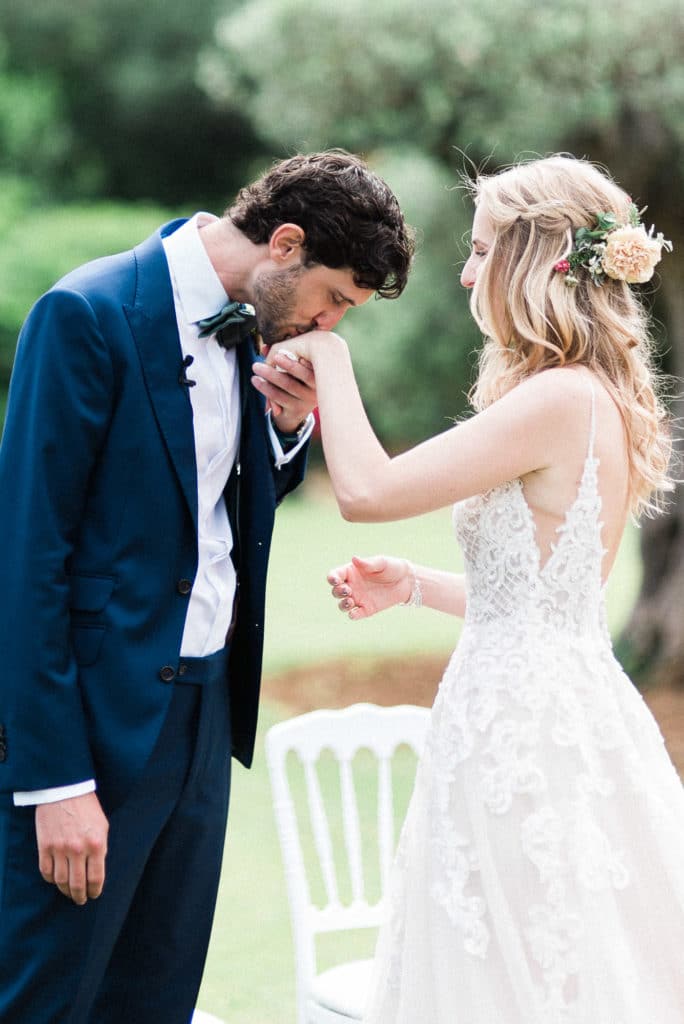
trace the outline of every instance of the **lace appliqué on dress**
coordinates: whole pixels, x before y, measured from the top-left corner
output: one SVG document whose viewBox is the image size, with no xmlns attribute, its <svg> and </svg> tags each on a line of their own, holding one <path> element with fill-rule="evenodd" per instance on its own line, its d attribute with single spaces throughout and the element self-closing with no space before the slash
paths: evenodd
<svg viewBox="0 0 684 1024">
<path fill-rule="evenodd" d="M 591 801 L 608 799 L 614 790 L 597 752 L 614 749 L 627 739 L 609 691 L 595 693 L 594 664 L 586 671 L 585 650 L 593 663 L 598 645 L 612 659 L 602 619 L 600 496 L 597 487 L 597 461 L 589 449 L 577 495 L 543 566 L 535 537 L 535 524 L 519 479 L 459 504 L 454 511 L 455 527 L 464 552 L 467 576 L 467 616 L 464 637 L 442 680 L 429 741 L 432 799 L 430 847 L 437 867 L 431 893 L 461 935 L 465 952 L 486 958 L 491 935 L 486 896 L 480 884 L 478 854 L 467 829 L 458 829 L 458 768 L 466 761 L 474 762 L 477 798 L 490 816 L 507 816 L 519 801 L 540 803 L 541 809 L 520 819 L 517 843 L 538 872 L 538 900 L 528 906 L 526 936 L 528 956 L 538 969 L 540 1005 L 557 1016 L 565 1011 L 568 983 L 577 969 L 576 945 L 582 935 L 581 914 L 572 908 L 574 887 L 626 886 L 630 872 L 599 827 L 600 812 Z M 548 790 L 549 736 L 557 746 L 576 748 L 578 771 L 564 813 L 542 804 Z M 567 689 L 567 678 L 577 680 L 577 689 Z"/>
<path fill-rule="evenodd" d="M 684 810 L 681 784 L 664 751 L 660 730 L 614 657 L 606 624 L 601 568 L 603 558 L 592 396 L 590 441 L 577 494 L 544 561 L 537 544 L 535 522 L 519 479 L 456 505 L 453 519 L 466 567 L 467 613 L 461 638 L 441 681 L 398 856 L 375 1000 L 364 1024 L 413 1024 L 417 1012 L 438 1024 L 489 1024 L 494 1020 L 534 1024 L 642 1024 L 656 1001 L 666 1024 L 678 1021 L 682 1003 L 673 986 L 660 1002 L 661 983 L 654 982 L 643 999 L 644 976 L 622 967 L 642 960 L 640 943 L 614 954 L 612 937 L 596 935 L 606 926 L 619 934 L 624 915 L 639 913 L 645 856 L 635 835 L 658 844 L 659 869 L 684 901 L 681 862 Z M 605 964 L 616 970 L 606 997 Z M 601 966 L 606 940 L 612 948 Z M 633 1006 L 649 1008 L 635 1017 Z"/>
</svg>

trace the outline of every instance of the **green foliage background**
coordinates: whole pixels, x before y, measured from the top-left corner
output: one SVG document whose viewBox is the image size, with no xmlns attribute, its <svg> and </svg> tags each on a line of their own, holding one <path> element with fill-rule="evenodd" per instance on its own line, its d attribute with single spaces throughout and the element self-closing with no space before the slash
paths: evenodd
<svg viewBox="0 0 684 1024">
<path fill-rule="evenodd" d="M 32 302 L 61 275 L 81 262 L 134 245 L 166 219 L 202 208 L 220 212 L 243 182 L 275 160 L 298 150 L 340 145 L 363 153 L 395 190 L 420 240 L 413 276 L 401 301 L 368 303 L 343 322 L 372 420 L 389 448 L 399 448 L 444 428 L 465 409 L 478 341 L 457 276 L 467 249 L 470 208 L 460 180 L 476 166 L 496 167 L 525 154 L 567 150 L 604 162 L 681 252 L 684 234 L 684 6 L 680 0 L 574 0 L 506 0 L 423 0 L 345 0 L 146 0 L 0 0 L 0 421 L 18 329 Z M 351 555 L 384 548 L 449 566 L 453 551 L 447 515 L 382 529 L 350 527 L 310 495 L 283 508 L 270 573 L 268 670 L 338 654 L 367 658 L 388 650 L 450 649 L 454 623 L 430 615 L 351 625 L 330 610 L 323 579 L 326 569 Z M 201 1004 L 239 1024 L 293 1020 L 293 990 L 287 915 L 262 753 L 252 774 L 238 772 L 222 893 Z M 656 283 L 661 345 L 669 368 L 684 375 L 684 272 L 675 254 Z M 613 628 L 623 626 L 640 581 L 635 535 L 630 533 L 610 584 Z M 296 603 L 290 586 L 293 549 L 299 558 Z M 283 712 L 267 706 L 259 734 Z"/>
<path fill-rule="evenodd" d="M 35 296 L 73 262 L 134 242 L 151 228 L 159 205 L 186 213 L 203 206 L 219 212 L 245 180 L 274 160 L 297 150 L 339 145 L 361 151 L 395 189 L 422 239 L 411 283 L 400 303 L 375 302 L 345 321 L 372 418 L 385 442 L 393 449 L 439 430 L 464 411 L 478 342 L 457 280 L 470 218 L 469 203 L 457 186 L 463 174 L 484 163 L 492 168 L 523 155 L 567 149 L 605 162 L 676 245 L 684 241 L 684 7 L 680 0 L 614 0 L 539 3 L 535 0 L 481 0 L 477 5 L 451 0 L 375 0 L 350 0 L 342 6 L 319 0 L 149 0 L 48 0 L 26 5 L 0 0 L 0 329 L 0 384 L 7 376 L 18 324 Z M 658 302 L 669 369 L 681 372 L 684 331 L 679 275 L 668 261 Z"/>
<path fill-rule="evenodd" d="M 59 278 L 80 263 L 125 249 L 154 230 L 158 225 L 172 216 L 168 211 L 151 203 L 125 203 L 121 201 L 84 201 L 58 205 L 46 204 L 36 198 L 36 190 L 19 178 L 6 176 L 0 179 L 0 386 L 6 385 L 9 378 L 16 340 L 21 325 L 33 302 Z"/>
</svg>

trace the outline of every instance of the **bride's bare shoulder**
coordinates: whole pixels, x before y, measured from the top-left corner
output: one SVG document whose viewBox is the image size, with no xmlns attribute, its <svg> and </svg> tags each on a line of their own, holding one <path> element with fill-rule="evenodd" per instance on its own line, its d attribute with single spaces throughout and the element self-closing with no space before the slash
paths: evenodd
<svg viewBox="0 0 684 1024">
<path fill-rule="evenodd" d="M 593 381 L 598 385 L 598 380 L 590 369 L 582 365 L 574 365 L 565 367 L 550 367 L 526 377 L 514 390 L 522 397 L 536 395 L 552 396 L 557 399 L 575 400 L 582 394 L 588 401 L 590 393 L 590 386 Z"/>
<path fill-rule="evenodd" d="M 515 386 L 505 397 L 509 403 L 513 404 L 539 424 L 551 427 L 557 426 L 568 431 L 581 420 L 588 418 L 591 402 L 592 383 L 595 396 L 603 387 L 593 373 L 584 366 L 552 367 L 531 375 Z"/>
</svg>

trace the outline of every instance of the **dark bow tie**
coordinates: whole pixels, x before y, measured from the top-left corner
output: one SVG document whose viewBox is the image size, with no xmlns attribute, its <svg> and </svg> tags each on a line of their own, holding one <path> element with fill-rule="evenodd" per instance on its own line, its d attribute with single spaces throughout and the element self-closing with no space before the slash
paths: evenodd
<svg viewBox="0 0 684 1024">
<path fill-rule="evenodd" d="M 256 336 L 257 320 L 252 306 L 234 301 L 226 304 L 216 315 L 199 321 L 199 337 L 206 337 L 216 333 L 218 344 L 227 349 L 233 348 L 250 337 Z"/>
</svg>

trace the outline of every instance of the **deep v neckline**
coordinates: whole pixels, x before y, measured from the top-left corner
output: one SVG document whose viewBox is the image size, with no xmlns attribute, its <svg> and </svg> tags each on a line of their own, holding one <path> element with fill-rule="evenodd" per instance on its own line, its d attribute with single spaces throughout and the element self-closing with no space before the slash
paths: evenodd
<svg viewBox="0 0 684 1024">
<path fill-rule="evenodd" d="M 549 568 L 558 557 L 566 538 L 571 535 L 573 518 L 580 503 L 587 500 L 593 503 L 595 514 L 594 527 L 597 531 L 600 542 L 603 523 L 599 519 L 602 506 L 601 496 L 598 490 L 597 473 L 600 461 L 594 454 L 595 435 L 596 429 L 595 392 L 593 382 L 589 380 L 591 403 L 590 425 L 588 445 L 580 479 L 574 499 L 564 512 L 562 520 L 556 528 L 549 544 L 549 551 L 544 555 L 538 541 L 538 525 L 534 514 L 526 496 L 522 478 L 516 478 L 509 483 L 520 496 L 524 520 L 529 524 L 530 542 L 534 552 L 537 574 L 540 579 L 544 579 L 550 572 Z M 605 587 L 606 583 L 601 574 L 601 587 Z"/>
<path fill-rule="evenodd" d="M 531 507 L 525 495 L 524 484 L 522 478 L 516 478 L 503 486 L 510 486 L 519 494 L 524 518 L 529 527 L 529 538 L 533 552 L 534 550 L 537 573 L 540 578 L 544 578 L 548 573 L 550 564 L 557 558 L 565 539 L 569 536 L 572 518 L 580 502 L 589 497 L 597 500 L 596 525 L 600 535 L 602 524 L 598 519 L 601 508 L 601 501 L 594 477 L 592 493 L 587 495 L 589 471 L 596 472 L 601 461 L 590 452 L 586 456 L 582 473 L 575 497 L 565 511 L 562 520 L 554 531 L 555 540 L 551 540 L 548 551 L 544 557 L 538 541 L 538 525 Z M 606 585 L 602 579 L 602 586 Z"/>
</svg>

